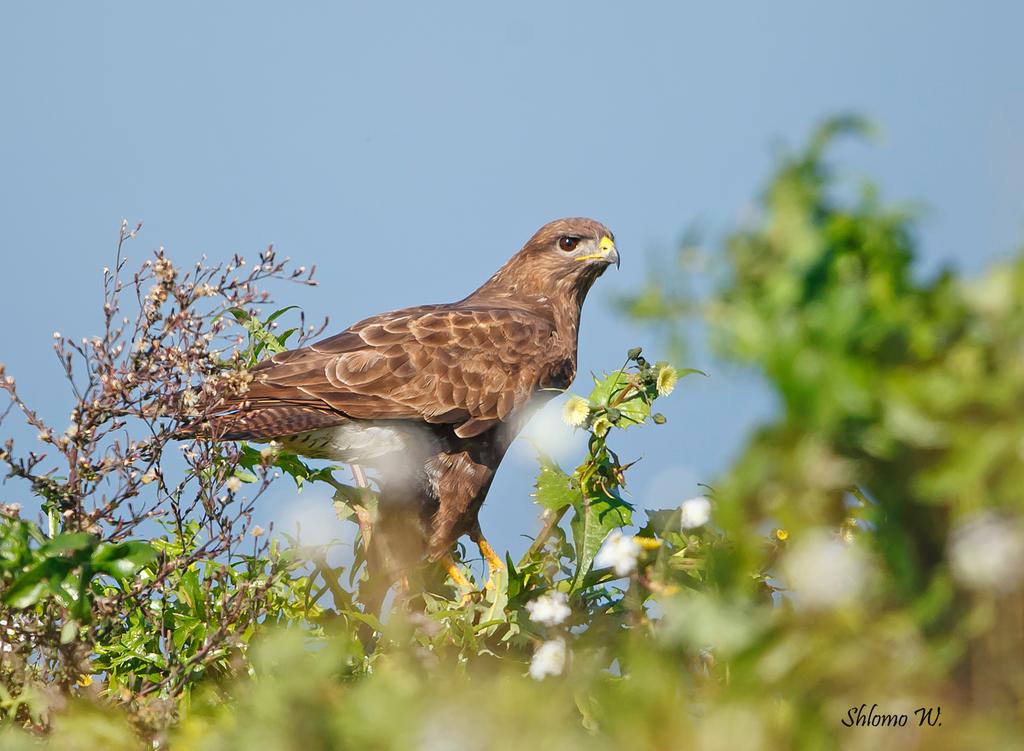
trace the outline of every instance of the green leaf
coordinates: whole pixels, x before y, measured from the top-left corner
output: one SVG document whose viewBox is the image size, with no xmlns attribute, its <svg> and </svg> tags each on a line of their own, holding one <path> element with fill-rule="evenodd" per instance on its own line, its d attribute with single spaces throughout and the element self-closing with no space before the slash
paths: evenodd
<svg viewBox="0 0 1024 751">
<path fill-rule="evenodd" d="M 379 633 L 384 633 L 385 629 L 382 623 L 373 614 L 363 613 L 357 610 L 346 610 L 339 613 L 344 617 L 367 625 L 375 631 Z"/>
<path fill-rule="evenodd" d="M 285 350 L 284 340 L 290 336 L 290 332 L 285 332 L 282 339 L 274 335 L 268 325 L 281 315 L 296 306 L 288 306 L 272 313 L 265 322 L 239 308 L 232 308 L 228 311 L 247 331 L 249 335 L 248 359 L 251 364 L 255 364 L 259 359 L 261 354 L 266 351 L 277 353 Z"/>
<path fill-rule="evenodd" d="M 525 586 L 526 574 L 525 570 L 517 570 L 510 554 L 506 552 L 506 559 L 505 559 L 507 574 L 507 599 L 514 599 L 523 591 Z"/>
<path fill-rule="evenodd" d="M 679 532 L 681 528 L 681 509 L 677 507 L 672 509 L 656 510 L 647 510 L 648 524 L 651 530 L 659 536 L 663 536 L 669 532 Z"/>
<path fill-rule="evenodd" d="M 240 451 L 238 457 L 238 466 L 246 470 L 252 470 L 258 467 L 262 467 L 262 455 L 260 450 L 252 446 L 247 443 L 243 443 L 240 447 Z M 236 474 L 239 472 L 236 468 Z"/>
<path fill-rule="evenodd" d="M 236 467 L 234 474 L 239 480 L 245 483 L 255 483 L 259 478 L 253 473 Z"/>
<path fill-rule="evenodd" d="M 39 553 L 45 556 L 88 549 L 96 545 L 98 540 L 94 535 L 83 532 L 76 533 L 67 533 L 61 534 L 53 538 L 39 548 Z"/>
<path fill-rule="evenodd" d="M 65 645 L 69 644 L 77 638 L 79 626 L 78 622 L 75 620 L 69 620 L 62 626 L 60 634 L 60 644 Z"/>
<path fill-rule="evenodd" d="M 35 604 L 49 587 L 58 587 L 70 571 L 73 565 L 72 560 L 65 558 L 49 558 L 39 563 L 16 579 L 3 596 L 3 602 L 16 608 L 27 608 Z"/>
<path fill-rule="evenodd" d="M 274 463 L 274 465 L 290 476 L 291 476 L 297 487 L 301 489 L 305 481 L 313 479 L 316 472 L 299 459 L 297 455 L 286 452 L 281 452 Z"/>
<path fill-rule="evenodd" d="M 82 570 L 78 578 L 77 586 L 74 591 L 73 602 L 71 609 L 72 616 L 77 620 L 84 622 L 91 622 L 91 607 L 92 601 L 88 586 L 90 581 L 96 572 L 90 564 L 87 563 L 82 565 Z"/>
<path fill-rule="evenodd" d="M 332 506 L 339 521 L 344 521 L 348 520 L 355 515 L 355 510 L 346 501 L 334 500 Z M 337 498 L 337 492 L 334 497 Z"/>
<path fill-rule="evenodd" d="M 277 340 L 279 344 L 284 348 L 289 338 L 300 330 L 297 328 L 291 328 L 286 330 L 277 336 Z"/>
<path fill-rule="evenodd" d="M 272 313 L 267 317 L 266 322 L 270 323 L 274 321 L 282 315 L 291 310 L 299 308 L 297 305 L 290 305 L 283 308 L 277 310 Z"/>
<path fill-rule="evenodd" d="M 538 452 L 538 460 L 540 467 L 535 484 L 535 491 L 532 495 L 538 504 L 547 509 L 558 511 L 570 505 L 579 504 L 582 500 L 582 495 L 574 479 L 564 472 L 555 462 L 545 455 Z"/>
<path fill-rule="evenodd" d="M 649 399 L 644 391 L 635 387 L 626 373 L 618 371 L 600 380 L 595 379 L 595 386 L 589 398 L 592 409 L 605 409 L 608 413 L 608 419 L 623 428 L 642 423 L 650 413 Z"/>
<path fill-rule="evenodd" d="M 92 564 L 98 572 L 108 574 L 117 578 L 125 578 L 133 575 L 144 566 L 157 558 L 157 551 L 149 543 L 142 541 L 128 541 L 123 543 L 101 545 L 92 556 Z"/>
<path fill-rule="evenodd" d="M 485 612 L 481 617 L 481 623 L 490 624 L 481 632 L 486 636 L 492 636 L 500 626 L 507 622 L 506 609 L 509 599 L 509 588 L 510 574 L 507 568 L 492 572 L 491 583 L 495 586 L 487 591 L 485 601 L 487 605 Z"/>
<path fill-rule="evenodd" d="M 612 495 L 604 494 L 573 505 L 575 512 L 570 524 L 576 552 L 577 566 L 571 591 L 576 591 L 591 567 L 595 556 L 610 531 L 630 524 L 632 507 L 621 499 Z"/>
<path fill-rule="evenodd" d="M 335 490 L 332 501 L 342 504 L 351 509 L 356 506 L 360 506 L 368 510 L 372 513 L 376 512 L 378 500 L 377 495 L 371 488 L 357 487 L 338 482 L 331 482 Z"/>
</svg>

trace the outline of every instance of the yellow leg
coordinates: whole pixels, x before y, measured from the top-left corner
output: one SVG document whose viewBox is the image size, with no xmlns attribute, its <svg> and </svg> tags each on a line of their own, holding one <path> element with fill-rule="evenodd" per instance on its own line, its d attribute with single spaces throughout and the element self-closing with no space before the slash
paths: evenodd
<svg viewBox="0 0 1024 751">
<path fill-rule="evenodd" d="M 474 588 L 472 584 L 466 577 L 450 555 L 442 559 L 447 572 L 452 580 L 463 592 L 459 604 L 459 608 L 464 607 L 473 601 Z"/>
<path fill-rule="evenodd" d="M 485 539 L 481 537 L 478 542 L 478 548 L 492 570 L 502 570 L 505 568 L 504 563 L 500 557 L 492 547 Z"/>
<path fill-rule="evenodd" d="M 473 589 L 472 583 L 467 579 L 453 559 L 449 556 L 445 556 L 443 560 L 447 572 L 454 583 L 461 588 L 468 589 Z"/>
<path fill-rule="evenodd" d="M 485 559 L 488 565 L 488 576 L 485 588 L 489 590 L 495 587 L 493 579 L 496 572 L 504 570 L 505 566 L 503 561 L 489 543 L 481 535 L 477 540 L 477 544 L 482 555 Z"/>
</svg>

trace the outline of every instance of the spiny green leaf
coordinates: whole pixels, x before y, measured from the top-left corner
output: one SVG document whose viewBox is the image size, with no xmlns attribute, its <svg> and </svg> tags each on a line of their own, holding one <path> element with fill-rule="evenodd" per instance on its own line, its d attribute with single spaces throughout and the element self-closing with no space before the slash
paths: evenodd
<svg viewBox="0 0 1024 751">
<path fill-rule="evenodd" d="M 535 484 L 534 500 L 540 505 L 553 511 L 559 511 L 567 506 L 579 503 L 582 499 L 582 495 L 574 479 L 565 473 L 555 462 L 545 455 L 538 453 L 538 460 L 540 468 Z"/>
<path fill-rule="evenodd" d="M 574 515 L 570 523 L 576 551 L 576 571 L 572 591 L 577 591 L 591 567 L 593 560 L 609 532 L 613 530 L 630 524 L 632 508 L 628 503 L 613 495 L 605 493 L 574 505 Z"/>
<path fill-rule="evenodd" d="M 287 452 L 281 452 L 275 461 L 274 465 L 290 476 L 291 476 L 297 487 L 301 489 L 305 481 L 313 479 L 317 472 L 301 461 L 297 455 Z"/>
</svg>

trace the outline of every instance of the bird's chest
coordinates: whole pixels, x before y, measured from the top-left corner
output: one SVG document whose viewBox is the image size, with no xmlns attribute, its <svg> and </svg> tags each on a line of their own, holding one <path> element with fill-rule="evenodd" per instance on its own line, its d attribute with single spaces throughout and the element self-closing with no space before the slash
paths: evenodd
<svg viewBox="0 0 1024 751">
<path fill-rule="evenodd" d="M 350 421 L 340 425 L 313 430 L 287 437 L 282 442 L 286 450 L 305 456 L 375 466 L 402 458 L 411 459 L 425 455 L 435 448 L 430 432 L 411 425 L 407 426 L 385 421 Z"/>
</svg>

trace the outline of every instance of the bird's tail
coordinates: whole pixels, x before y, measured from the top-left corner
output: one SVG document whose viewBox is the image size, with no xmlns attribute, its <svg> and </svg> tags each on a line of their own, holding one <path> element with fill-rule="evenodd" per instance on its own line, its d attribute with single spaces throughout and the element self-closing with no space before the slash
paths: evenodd
<svg viewBox="0 0 1024 751">
<path fill-rule="evenodd" d="M 188 425 L 184 426 L 175 434 L 179 439 L 202 438 L 213 440 L 243 440 L 263 442 L 316 429 L 338 425 L 346 421 L 345 417 L 337 413 L 294 405 L 277 405 L 265 407 L 256 406 L 203 417 Z"/>
</svg>

